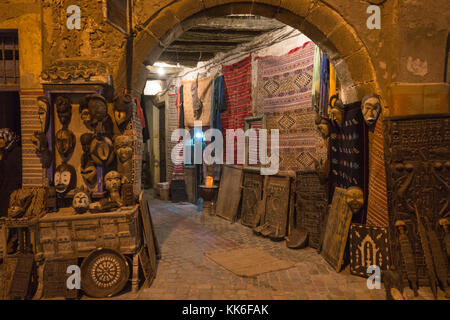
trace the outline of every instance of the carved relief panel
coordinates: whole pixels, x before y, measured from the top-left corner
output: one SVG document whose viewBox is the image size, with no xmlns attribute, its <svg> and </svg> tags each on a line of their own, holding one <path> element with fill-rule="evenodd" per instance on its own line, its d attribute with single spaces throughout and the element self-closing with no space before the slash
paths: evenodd
<svg viewBox="0 0 450 320">
<path fill-rule="evenodd" d="M 446 287 L 450 275 L 446 266 L 444 241 L 445 231 L 439 223 L 441 219 L 449 217 L 450 213 L 450 113 L 440 115 L 427 115 L 384 118 L 385 154 L 389 212 L 389 230 L 391 239 L 391 251 L 393 263 L 406 275 L 410 269 L 410 265 L 416 264 L 418 273 L 407 277 L 417 278 L 420 285 L 430 285 L 436 293 L 436 285 L 440 284 Z M 413 258 L 409 258 L 410 254 L 404 250 L 410 246 Z"/>
<path fill-rule="evenodd" d="M 242 224 L 251 227 L 256 227 L 259 223 L 259 219 L 257 207 L 258 207 L 258 202 L 261 198 L 261 196 L 263 185 L 264 177 L 258 173 L 244 172 L 244 183 L 242 200 L 242 204 L 241 215 L 242 213 L 241 222 Z"/>
</svg>

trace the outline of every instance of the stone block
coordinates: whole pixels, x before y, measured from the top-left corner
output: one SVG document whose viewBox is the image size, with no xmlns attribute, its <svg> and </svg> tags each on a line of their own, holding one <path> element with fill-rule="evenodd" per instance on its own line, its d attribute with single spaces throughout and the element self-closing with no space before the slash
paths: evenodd
<svg viewBox="0 0 450 320">
<path fill-rule="evenodd" d="M 306 20 L 317 27 L 323 34 L 328 35 L 333 31 L 340 26 L 343 21 L 342 17 L 340 17 L 338 13 L 328 7 L 324 5 L 319 3 L 311 9 L 306 17 Z"/>
<path fill-rule="evenodd" d="M 209 8 L 221 5 L 228 4 L 233 2 L 246 3 L 251 3 L 254 1 L 250 0 L 203 0 L 203 2 L 205 6 L 205 8 Z"/>
<path fill-rule="evenodd" d="M 307 36 L 312 39 L 308 34 L 301 29 L 302 24 L 304 20 L 304 18 L 302 18 L 285 9 L 281 9 L 280 11 L 275 14 L 274 18 L 279 21 L 283 23 L 299 30 L 305 34 Z"/>
<path fill-rule="evenodd" d="M 314 1 L 310 0 L 281 0 L 280 7 L 284 8 L 297 15 L 301 17 L 305 17 L 312 6 Z"/>
<path fill-rule="evenodd" d="M 327 38 L 331 41 L 339 53 L 341 57 L 346 57 L 359 50 L 363 47 L 362 43 L 351 26 L 345 23 L 343 23 L 329 34 Z"/>
<path fill-rule="evenodd" d="M 394 83 L 389 86 L 388 91 L 389 115 L 391 116 L 440 113 L 449 113 L 449 95 L 450 85 L 447 83 Z"/>
<path fill-rule="evenodd" d="M 166 32 L 170 30 L 181 21 L 177 18 L 171 8 L 169 7 L 158 14 L 149 24 L 146 28 L 148 30 L 157 38 L 160 39 L 166 34 Z"/>
<path fill-rule="evenodd" d="M 191 1 L 186 1 L 176 2 L 171 5 L 170 8 L 173 13 L 177 18 L 180 21 L 182 21 L 205 9 L 205 8 L 202 1 L 194 0 L 189 0 Z"/>
<path fill-rule="evenodd" d="M 374 69 L 372 65 L 371 59 L 367 52 L 365 48 L 363 48 L 351 55 L 344 58 L 349 70 L 353 80 L 356 83 L 364 83 L 374 81 L 376 77 Z"/>
</svg>

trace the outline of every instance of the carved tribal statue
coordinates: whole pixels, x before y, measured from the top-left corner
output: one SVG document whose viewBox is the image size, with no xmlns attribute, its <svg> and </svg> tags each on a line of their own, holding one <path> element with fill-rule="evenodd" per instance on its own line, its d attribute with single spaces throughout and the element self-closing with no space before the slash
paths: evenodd
<svg viewBox="0 0 450 320">
<path fill-rule="evenodd" d="M 105 176 L 104 180 L 105 184 L 105 188 L 108 192 L 108 197 L 101 200 L 97 202 L 90 204 L 89 209 L 92 212 L 110 211 L 111 210 L 120 207 L 124 205 L 121 195 L 121 190 L 122 184 L 127 182 L 126 178 L 122 177 L 122 175 L 116 171 L 109 171 Z"/>
<path fill-rule="evenodd" d="M 125 130 L 132 116 L 134 104 L 131 95 L 127 94 L 123 94 L 118 96 L 114 99 L 114 118 L 117 126 L 122 133 Z"/>
<path fill-rule="evenodd" d="M 122 135 L 114 137 L 114 147 L 118 162 L 118 172 L 125 176 L 130 182 L 132 178 L 132 165 L 133 143 L 133 138 L 128 135 Z"/>
</svg>

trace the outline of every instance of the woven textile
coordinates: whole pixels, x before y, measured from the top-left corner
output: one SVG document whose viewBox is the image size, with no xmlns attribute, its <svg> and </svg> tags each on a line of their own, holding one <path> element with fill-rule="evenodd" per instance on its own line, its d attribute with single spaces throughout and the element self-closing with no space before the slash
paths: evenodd
<svg viewBox="0 0 450 320">
<path fill-rule="evenodd" d="M 303 46 L 290 51 L 290 53 L 280 56 L 271 56 L 258 58 L 258 65 L 256 106 L 259 112 L 266 114 L 267 130 L 279 129 L 280 161 L 279 170 L 283 172 L 288 171 L 308 171 L 314 169 L 314 159 L 320 158 L 325 151 L 321 147 L 323 143 L 315 126 L 314 121 L 315 114 L 312 103 L 313 70 L 315 46 L 312 42 L 307 42 Z"/>
<path fill-rule="evenodd" d="M 346 110 L 342 127 L 332 126 L 330 137 L 330 145 L 331 171 L 330 175 L 331 187 L 331 198 L 336 187 L 346 189 L 352 186 L 358 186 L 363 190 L 365 199 L 365 204 L 367 204 L 367 193 L 368 178 L 367 174 L 368 150 L 367 128 L 362 115 L 360 105 L 360 101 L 346 106 Z M 354 222 L 365 224 L 365 206 L 358 214 L 354 214 Z"/>
<path fill-rule="evenodd" d="M 388 226 L 388 210 L 387 201 L 386 180 L 386 176 L 384 155 L 382 127 L 382 120 L 380 116 L 376 125 L 371 141 L 371 150 L 369 162 L 369 191 L 368 198 L 367 219 L 366 221 L 368 225 L 377 226 Z"/>
<path fill-rule="evenodd" d="M 171 152 L 175 146 L 177 142 L 172 142 L 171 139 L 172 132 L 178 128 L 178 119 L 176 102 L 177 98 L 177 94 L 167 94 L 166 101 L 166 117 L 167 121 L 166 130 L 167 130 L 166 135 L 167 138 L 166 143 L 166 160 L 167 158 L 166 175 L 167 181 L 171 180 L 174 167 L 174 164 L 171 159 Z"/>
<path fill-rule="evenodd" d="M 250 55 L 240 61 L 230 65 L 222 65 L 222 71 L 225 81 L 226 103 L 226 111 L 222 112 L 221 116 L 222 122 L 222 128 L 224 135 L 224 139 L 226 139 L 226 129 L 244 129 L 244 119 L 247 117 L 252 116 L 252 85 L 251 80 L 252 60 L 252 56 Z M 233 164 L 237 164 L 237 155 L 236 144 L 234 144 L 235 159 Z M 226 148 L 231 148 L 231 145 L 227 145 Z"/>
<path fill-rule="evenodd" d="M 184 118 L 184 122 L 186 127 L 194 127 L 194 120 L 202 121 L 202 126 L 210 126 L 211 103 L 212 81 L 211 77 L 206 78 L 198 79 L 198 87 L 196 91 L 198 95 L 198 99 L 200 99 L 202 103 L 202 107 L 199 111 L 200 115 L 199 119 L 195 119 L 194 114 L 194 101 L 192 91 L 192 86 L 196 84 L 196 80 L 184 81 L 181 82 L 183 86 L 183 96 Z"/>
</svg>

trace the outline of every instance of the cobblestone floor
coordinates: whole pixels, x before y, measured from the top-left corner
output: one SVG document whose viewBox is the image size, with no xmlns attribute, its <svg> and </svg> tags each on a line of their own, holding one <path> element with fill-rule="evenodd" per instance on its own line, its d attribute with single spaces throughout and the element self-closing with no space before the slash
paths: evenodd
<svg viewBox="0 0 450 320">
<path fill-rule="evenodd" d="M 284 241 L 277 242 L 255 235 L 250 228 L 243 226 L 238 222 L 233 224 L 216 216 L 205 216 L 197 212 L 197 207 L 191 204 L 175 204 L 151 198 L 151 212 L 162 253 L 162 259 L 158 261 L 156 278 L 150 288 L 143 288 L 136 294 L 128 293 L 117 296 L 112 299 L 257 299 L 373 299 L 380 300 L 385 298 L 384 287 L 380 290 L 369 290 L 366 285 L 366 279 L 351 275 L 347 269 L 337 274 L 314 249 L 309 248 L 297 250 L 288 249 Z M 205 251 L 229 249 L 227 248 L 259 248 L 278 258 L 294 262 L 295 266 L 291 269 L 263 274 L 253 278 L 246 278 L 238 276 L 216 264 L 204 255 Z M 431 298 L 431 292 L 427 288 L 419 290 L 420 299 Z M 407 291 L 408 298 L 412 298 L 412 291 Z"/>
</svg>

